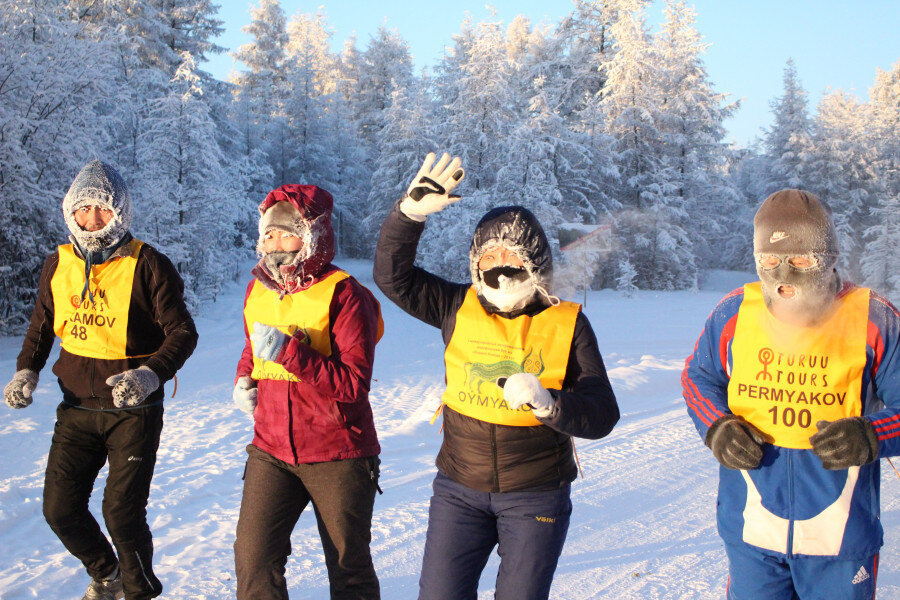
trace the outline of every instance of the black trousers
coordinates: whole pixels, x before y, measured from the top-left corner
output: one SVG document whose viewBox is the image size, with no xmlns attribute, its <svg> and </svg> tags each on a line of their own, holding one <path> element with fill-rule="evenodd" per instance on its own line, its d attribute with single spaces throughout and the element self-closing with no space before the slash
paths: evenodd
<svg viewBox="0 0 900 600">
<path fill-rule="evenodd" d="M 330 462 L 290 465 L 250 445 L 244 478 L 243 494 L 234 547 L 237 579 L 237 600 L 287 600 L 288 594 L 284 575 L 287 558 L 291 551 L 290 538 L 292 531 L 305 507 L 312 501 L 327 566 L 331 599 L 379 600 L 380 591 L 370 552 L 372 512 L 377 485 L 379 461 L 377 457 L 341 460 Z"/>
<path fill-rule="evenodd" d="M 81 560 L 92 578 L 99 579 L 120 567 L 126 600 L 144 600 L 161 595 L 162 585 L 152 571 L 152 537 L 146 520 L 146 509 L 163 422 L 163 406 L 159 405 L 116 411 L 92 411 L 61 403 L 57 410 L 57 420 L 52 439 L 44 485 L 43 512 L 48 524 L 70 553 Z M 97 475 L 108 459 L 109 471 L 103 497 L 102 512 L 112 543 L 106 538 L 89 509 L 89 500 Z"/>
</svg>

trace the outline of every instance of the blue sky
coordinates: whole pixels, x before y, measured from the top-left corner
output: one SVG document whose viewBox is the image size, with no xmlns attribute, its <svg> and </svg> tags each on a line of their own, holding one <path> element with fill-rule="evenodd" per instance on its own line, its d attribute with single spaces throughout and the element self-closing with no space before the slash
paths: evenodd
<svg viewBox="0 0 900 600">
<path fill-rule="evenodd" d="M 900 0 L 695 0 L 697 28 L 710 45 L 703 60 L 718 92 L 730 94 L 730 99 L 742 99 L 742 108 L 726 124 L 730 139 L 742 145 L 749 142 L 771 123 L 770 101 L 781 94 L 783 69 L 788 59 L 793 58 L 813 110 L 827 88 L 843 89 L 865 99 L 878 69 L 889 70 L 900 57 Z M 298 12 L 315 13 L 321 5 L 333 30 L 332 47 L 339 52 L 347 38 L 355 32 L 359 49 L 364 49 L 370 37 L 383 24 L 397 30 L 408 42 L 418 68 L 435 65 L 468 13 L 477 21 L 491 17 L 485 1 L 417 2 L 406 0 L 323 0 L 316 2 L 282 0 L 282 6 L 289 17 Z M 498 18 L 507 23 L 522 13 L 534 22 L 556 23 L 573 9 L 571 0 L 493 0 Z M 225 23 L 225 31 L 217 42 L 231 51 L 250 39 L 239 30 L 249 22 L 250 1 L 222 0 L 219 16 Z M 235 65 L 226 53 L 213 58 L 205 67 L 216 77 L 226 79 Z M 655 0 L 648 11 L 648 23 L 655 27 L 662 22 L 663 1 Z"/>
</svg>

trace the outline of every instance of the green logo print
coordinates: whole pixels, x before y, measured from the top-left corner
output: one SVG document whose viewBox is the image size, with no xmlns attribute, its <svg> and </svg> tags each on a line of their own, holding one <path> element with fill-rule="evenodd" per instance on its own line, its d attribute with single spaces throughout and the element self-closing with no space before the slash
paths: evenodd
<svg viewBox="0 0 900 600">
<path fill-rule="evenodd" d="M 520 363 L 510 360 L 491 363 L 468 362 L 464 364 L 464 371 L 466 375 L 466 385 L 468 390 L 480 394 L 482 384 L 490 384 L 499 388 L 499 381 L 517 373 L 531 373 L 538 377 L 544 370 L 545 366 L 542 359 L 542 354 L 540 350 L 537 356 L 533 356 L 533 347 Z"/>
</svg>

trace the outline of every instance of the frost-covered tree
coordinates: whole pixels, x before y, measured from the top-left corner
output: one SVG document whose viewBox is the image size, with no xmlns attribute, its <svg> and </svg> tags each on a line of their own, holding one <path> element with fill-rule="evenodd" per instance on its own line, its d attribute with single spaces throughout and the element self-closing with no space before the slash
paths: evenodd
<svg viewBox="0 0 900 600">
<path fill-rule="evenodd" d="M 140 160 L 147 167 L 142 171 L 136 197 L 147 200 L 136 211 L 136 233 L 164 249 L 184 279 L 187 299 L 195 309 L 201 301 L 214 298 L 227 279 L 223 278 L 243 256 L 241 237 L 252 204 L 237 205 L 234 194 L 220 192 L 220 188 L 233 180 L 223 166 L 225 159 L 215 138 L 215 128 L 208 106 L 203 100 L 202 79 L 195 70 L 193 58 L 184 52 L 182 65 L 171 82 L 168 94 L 151 102 Z"/>
<path fill-rule="evenodd" d="M 868 133 L 874 152 L 872 167 L 876 180 L 872 184 L 874 222 L 866 232 L 867 242 L 862 263 L 862 268 L 866 283 L 888 294 L 895 300 L 900 300 L 900 208 L 900 62 L 896 62 L 890 71 L 878 70 L 874 84 L 870 91 L 870 129 Z"/>
<path fill-rule="evenodd" d="M 73 21 L 61 4 L 36 1 L 4 2 L 0 13 L 0 175 L 0 270 L 0 330 L 6 333 L 21 332 L 32 307 L 43 258 L 66 237 L 59 208 L 61 200 L 73 178 L 85 163 L 98 156 L 106 141 L 106 123 L 97 113 L 97 102 L 112 94 L 110 69 L 103 52 L 113 51 L 106 39 L 95 37 L 86 24 Z"/>
<path fill-rule="evenodd" d="M 774 117 L 774 124 L 766 133 L 764 140 L 770 166 L 766 192 L 770 193 L 787 188 L 807 188 L 809 184 L 806 172 L 810 157 L 809 153 L 812 146 L 810 121 L 807 108 L 807 95 L 799 80 L 793 60 L 788 60 L 783 77 L 783 95 L 770 103 Z"/>
<path fill-rule="evenodd" d="M 725 104 L 725 95 L 715 92 L 706 72 L 701 56 L 707 46 L 694 26 L 696 14 L 681 0 L 666 0 L 664 25 L 654 41 L 662 68 L 658 82 L 661 98 L 655 117 L 662 147 L 663 172 L 669 177 L 665 203 L 672 207 L 671 216 L 680 228 L 699 234 L 690 236 L 694 252 L 708 267 L 723 267 L 732 265 L 736 257 L 722 252 L 726 241 L 737 227 L 734 219 L 744 217 L 738 206 L 744 201 L 725 173 L 730 151 L 723 141 L 726 133 L 723 122 L 737 109 L 737 104 Z"/>
<path fill-rule="evenodd" d="M 625 210 L 616 216 L 616 233 L 619 238 L 617 262 L 627 260 L 637 272 L 636 286 L 660 289 L 680 289 L 696 287 L 697 272 L 692 241 L 683 228 L 687 216 L 686 207 L 679 200 L 677 166 L 667 159 L 666 149 L 660 142 L 662 122 L 660 108 L 666 97 L 662 84 L 666 77 L 665 66 L 647 31 L 643 9 L 621 12 L 610 30 L 617 52 L 608 67 L 608 76 L 601 95 L 600 108 L 607 121 L 607 132 L 614 140 L 612 148 L 620 179 L 617 194 Z"/>
<path fill-rule="evenodd" d="M 372 174 L 366 201 L 367 209 L 363 220 L 366 248 L 373 250 L 380 226 L 392 205 L 404 196 L 409 185 L 427 154 L 441 147 L 430 127 L 430 103 L 426 91 L 419 86 L 411 89 L 399 88 L 393 92 L 390 105 L 385 112 L 383 122 L 376 141 L 376 147 L 379 151 L 374 162 L 375 168 Z"/>
<path fill-rule="evenodd" d="M 235 102 L 234 117 L 242 134 L 245 150 L 248 155 L 255 149 L 262 149 L 269 153 L 274 132 L 271 127 L 270 118 L 281 111 L 280 107 L 286 90 L 284 73 L 285 69 L 287 40 L 286 18 L 278 0 L 261 0 L 259 5 L 251 9 L 251 22 L 242 28 L 243 32 L 251 36 L 252 41 L 239 47 L 231 56 L 248 68 L 236 73 L 233 78 Z"/>
<path fill-rule="evenodd" d="M 435 116 L 435 131 L 442 135 L 437 141 L 445 151 L 461 157 L 467 176 L 457 191 L 465 196 L 465 202 L 449 208 L 434 216 L 425 232 L 421 246 L 420 261 L 428 268 L 451 278 L 468 278 L 468 266 L 465 256 L 445 251 L 449 247 L 466 249 L 478 218 L 490 207 L 497 205 L 502 199 L 494 197 L 496 176 L 505 163 L 507 139 L 517 120 L 510 84 L 510 67 L 505 55 L 495 50 L 504 45 L 504 28 L 499 21 L 486 21 L 473 26 L 468 19 L 455 37 L 455 48 L 439 65 L 436 86 L 441 109 Z"/>
<path fill-rule="evenodd" d="M 361 57 L 362 65 L 359 75 L 357 91 L 351 96 L 351 105 L 363 138 L 371 144 L 375 141 L 384 121 L 384 112 L 390 107 L 393 93 L 398 88 L 410 88 L 413 84 L 413 74 L 412 59 L 407 42 L 394 30 L 381 26 L 370 40 L 368 45 Z"/>
<path fill-rule="evenodd" d="M 813 144 L 806 169 L 809 189 L 825 201 L 832 210 L 840 241 L 841 255 L 840 261 L 843 275 L 855 281 L 859 281 L 859 264 L 864 244 L 864 233 L 871 224 L 870 175 L 871 149 L 864 135 L 866 124 L 869 120 L 868 108 L 852 96 L 839 91 L 824 97 L 818 107 L 812 126 Z"/>
</svg>

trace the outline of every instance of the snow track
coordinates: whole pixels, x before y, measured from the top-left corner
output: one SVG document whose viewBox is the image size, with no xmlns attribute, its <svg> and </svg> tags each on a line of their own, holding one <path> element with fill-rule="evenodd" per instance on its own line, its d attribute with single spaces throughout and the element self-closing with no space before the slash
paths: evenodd
<svg viewBox="0 0 900 600">
<path fill-rule="evenodd" d="M 573 517 L 550 597 L 563 600 L 722 600 L 727 574 L 723 546 L 715 530 L 716 463 L 695 432 L 681 401 L 680 370 L 709 311 L 726 290 L 695 293 L 639 293 L 629 300 L 608 291 L 590 294 L 586 311 L 596 332 L 623 415 L 612 435 L 599 441 L 575 440 L 584 476 L 573 483 Z M 201 344 L 180 375 L 176 398 L 167 398 L 164 428 L 148 512 L 155 539 L 157 573 L 166 587 L 165 597 L 174 600 L 225 600 L 235 596 L 232 547 L 240 503 L 245 449 L 252 435 L 252 422 L 231 404 L 233 370 L 242 346 L 241 302 L 244 286 L 238 284 L 197 320 Z M 443 389 L 442 343 L 439 332 L 404 315 L 380 295 L 387 331 L 378 348 L 371 400 L 382 447 L 381 486 L 385 493 L 376 499 L 371 545 L 385 600 L 407 600 L 416 596 L 436 454 L 440 445 L 440 422 L 429 424 Z M 59 394 L 48 364 L 31 406 L 23 410 L 0 409 L 0 600 L 78 598 L 88 583 L 85 573 L 49 530 L 40 512 L 43 475 Z M 301 517 L 293 535 L 287 574 L 292 600 L 317 600 L 328 597 L 327 576 L 311 507 Z M 900 481 L 885 462 L 883 466 L 883 515 L 887 542 L 882 552 L 878 598 L 900 598 Z M 21 338 L 6 338 L 0 349 L 0 374 L 4 382 L 13 372 Z M 495 553 L 482 576 L 480 599 L 492 598 L 498 560 Z M 97 482 L 90 506 L 99 516 L 105 468 Z M 350 266 L 368 286 L 365 263 Z M 655 314 L 671 316 L 660 323 Z"/>
</svg>

